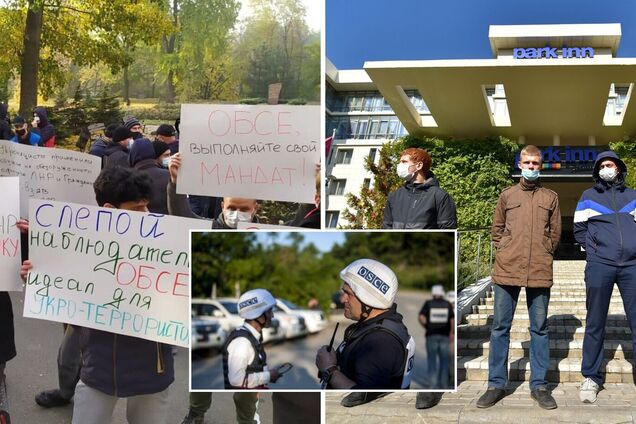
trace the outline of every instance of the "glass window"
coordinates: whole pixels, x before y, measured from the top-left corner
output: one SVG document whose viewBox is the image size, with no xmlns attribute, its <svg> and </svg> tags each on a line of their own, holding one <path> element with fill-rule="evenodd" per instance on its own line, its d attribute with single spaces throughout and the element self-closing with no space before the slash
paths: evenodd
<svg viewBox="0 0 636 424">
<path fill-rule="evenodd" d="M 363 188 L 368 189 L 370 188 L 370 183 L 371 179 L 369 178 L 365 178 L 363 181 Z"/>
<path fill-rule="evenodd" d="M 343 195 L 344 193 L 345 188 L 346 184 L 346 179 L 335 179 L 331 181 L 330 186 L 330 195 Z"/>
<path fill-rule="evenodd" d="M 377 150 L 377 148 L 371 148 L 369 153 L 369 157 L 372 162 L 376 162 L 375 161 Z"/>
<path fill-rule="evenodd" d="M 367 134 L 368 120 L 360 120 L 357 127 L 356 132 L 355 138 L 362 139 L 362 138 L 366 138 Z"/>
<path fill-rule="evenodd" d="M 336 228 L 337 226 L 339 215 L 339 211 L 327 211 L 326 214 L 326 226 L 329 228 Z"/>
<path fill-rule="evenodd" d="M 353 151 L 353 149 L 338 149 L 336 157 L 336 164 L 350 164 L 351 162 L 352 155 Z"/>
</svg>

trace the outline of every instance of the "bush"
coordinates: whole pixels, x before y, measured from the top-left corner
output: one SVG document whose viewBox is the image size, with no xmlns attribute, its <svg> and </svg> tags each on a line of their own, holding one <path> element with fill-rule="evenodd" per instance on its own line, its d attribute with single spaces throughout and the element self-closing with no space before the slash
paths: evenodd
<svg viewBox="0 0 636 424">
<path fill-rule="evenodd" d="M 248 98 L 239 100 L 240 105 L 241 104 L 254 105 L 267 103 L 267 99 L 260 97 L 256 98 Z"/>
<path fill-rule="evenodd" d="M 173 123 L 176 119 L 180 117 L 181 106 L 180 104 L 164 103 L 160 103 L 148 108 L 138 107 L 131 107 L 124 109 L 124 114 L 127 115 L 133 116 L 141 121 L 150 120 L 162 121 L 168 123 Z"/>
<path fill-rule="evenodd" d="M 307 100 L 303 98 L 297 98 L 293 99 L 290 99 L 288 102 L 289 105 L 303 105 L 307 104 Z"/>
</svg>

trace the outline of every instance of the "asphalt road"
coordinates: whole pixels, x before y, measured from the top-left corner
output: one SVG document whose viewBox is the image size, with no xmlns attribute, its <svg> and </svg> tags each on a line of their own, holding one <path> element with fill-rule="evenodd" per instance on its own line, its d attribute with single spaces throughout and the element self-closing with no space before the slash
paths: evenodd
<svg viewBox="0 0 636 424">
<path fill-rule="evenodd" d="M 341 314 L 330 316 L 330 325 L 320 333 L 275 344 L 269 344 L 265 347 L 270 367 L 274 367 L 286 362 L 291 362 L 295 366 L 275 384 L 269 386 L 273 389 L 319 389 L 315 359 L 316 352 L 323 345 L 328 344 L 337 321 L 341 323 L 333 345 L 338 346 L 344 334 L 344 329 L 353 322 L 348 320 Z M 424 301 L 430 297 L 430 293 L 416 292 L 402 292 L 397 295 L 398 310 L 404 317 L 405 324 L 416 341 L 416 350 L 415 369 L 411 389 L 425 388 L 427 384 L 426 369 L 426 345 L 423 331 L 418 321 L 418 315 Z M 195 353 L 192 360 L 192 389 L 223 389 L 222 358 L 220 354 L 207 357 L 203 357 Z"/>
<path fill-rule="evenodd" d="M 23 293 L 11 293 L 13 303 L 17 353 L 17 357 L 8 362 L 6 372 L 12 424 L 44 423 L 49 424 L 67 424 L 71 422 L 72 406 L 49 409 L 40 408 L 34 401 L 35 394 L 42 390 L 57 387 L 57 351 L 62 335 L 62 325 L 58 323 L 22 317 Z M 188 349 L 177 348 L 175 358 L 175 382 L 170 386 L 169 406 L 167 414 L 167 423 L 179 424 L 188 411 Z M 212 406 L 207 415 L 206 423 L 235 423 L 235 418 L 231 393 L 214 393 Z M 261 394 L 259 405 L 259 413 L 262 423 L 272 423 L 271 393 Z M 125 401 L 119 400 L 112 423 L 126 423 L 125 414 Z"/>
</svg>

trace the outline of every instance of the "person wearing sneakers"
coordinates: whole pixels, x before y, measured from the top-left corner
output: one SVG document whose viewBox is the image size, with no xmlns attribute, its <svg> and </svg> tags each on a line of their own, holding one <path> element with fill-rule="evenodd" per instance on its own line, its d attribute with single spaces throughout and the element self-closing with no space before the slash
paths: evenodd
<svg viewBox="0 0 636 424">
<path fill-rule="evenodd" d="M 394 272 L 387 266 L 373 259 L 360 259 L 351 263 L 340 272 L 340 277 L 343 281 L 344 303 L 344 314 L 346 318 L 357 321 L 345 330 L 344 339 L 335 352 L 327 346 L 322 346 L 315 357 L 322 381 L 327 382 L 329 388 L 338 389 L 409 389 L 412 374 L 415 349 L 415 342 L 408 332 L 394 302 L 398 288 L 398 281 Z M 378 398 L 382 393 L 354 392 L 342 399 L 342 405 L 347 407 L 359 405 Z"/>
<path fill-rule="evenodd" d="M 636 191 L 625 186 L 627 168 L 624 162 L 612 151 L 599 153 L 593 171 L 594 186 L 583 193 L 577 205 L 574 217 L 574 230 L 575 240 L 586 250 L 586 263 L 585 274 L 587 315 L 583 346 L 581 371 L 584 379 L 580 389 L 580 400 L 585 403 L 594 403 L 603 382 L 601 367 L 604 356 L 605 325 L 614 284 L 618 286 L 632 333 L 632 343 L 636 352 L 636 291 L 633 284 L 636 279 Z"/>
<path fill-rule="evenodd" d="M 495 299 L 488 363 L 489 370 L 488 389 L 478 400 L 476 406 L 480 408 L 491 407 L 504 397 L 508 374 L 508 359 L 510 331 L 521 287 L 525 287 L 530 325 L 530 364 L 531 368 L 530 383 L 531 396 L 544 410 L 558 407 L 547 386 L 546 376 L 549 365 L 549 340 L 547 312 L 553 278 L 553 256 L 561 237 L 561 217 L 558 197 L 556 193 L 541 186 L 539 176 L 542 163 L 542 153 L 536 146 L 528 145 L 521 150 L 519 162 L 522 177 L 517 185 L 504 189 L 499 198 L 494 214 L 491 232 L 493 242 L 497 249 L 495 265 L 492 275 Z"/>
</svg>

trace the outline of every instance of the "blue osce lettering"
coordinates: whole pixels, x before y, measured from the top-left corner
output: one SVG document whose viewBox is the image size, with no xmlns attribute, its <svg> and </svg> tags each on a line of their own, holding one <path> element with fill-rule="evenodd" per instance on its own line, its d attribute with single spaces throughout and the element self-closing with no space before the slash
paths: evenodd
<svg viewBox="0 0 636 424">
<path fill-rule="evenodd" d="M 558 53 L 560 50 L 562 58 L 587 58 L 585 57 L 594 58 L 594 49 L 591 47 L 584 47 L 580 48 L 576 47 L 564 47 L 561 49 L 554 47 L 547 46 L 543 48 L 513 48 L 513 59 L 529 59 L 552 58 L 557 58 L 559 57 Z"/>
</svg>

